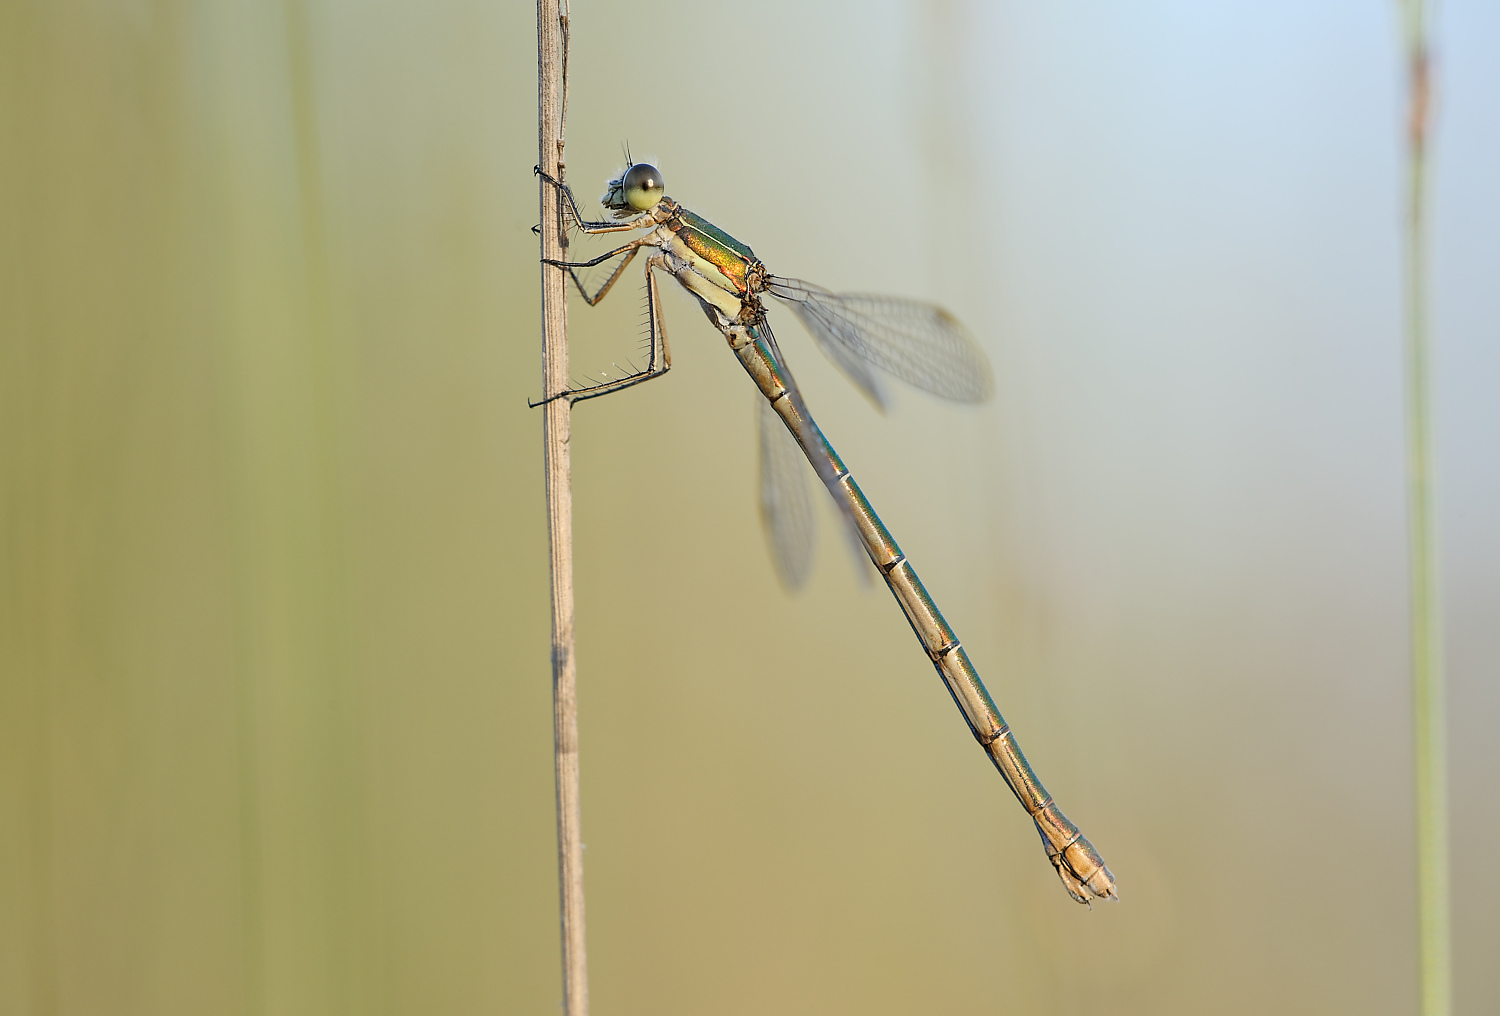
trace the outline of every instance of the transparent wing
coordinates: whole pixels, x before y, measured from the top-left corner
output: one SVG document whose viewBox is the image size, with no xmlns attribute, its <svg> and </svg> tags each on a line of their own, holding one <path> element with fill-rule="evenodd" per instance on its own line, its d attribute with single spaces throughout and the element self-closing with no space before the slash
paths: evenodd
<svg viewBox="0 0 1500 1016">
<path fill-rule="evenodd" d="M 778 474 L 798 477 L 796 488 L 805 490 L 805 475 L 785 463 L 806 461 L 831 495 L 839 514 L 849 547 L 856 557 L 858 574 L 862 582 L 868 584 L 870 568 L 851 506 L 843 497 L 829 457 L 831 453 L 811 417 L 787 362 L 777 343 L 766 316 L 762 314 L 754 324 L 758 334 L 768 345 L 782 369 L 782 379 L 803 426 L 794 438 L 784 420 L 768 403 L 758 400 L 765 414 L 760 419 L 762 458 L 762 495 L 763 513 L 778 571 L 790 590 L 804 582 L 811 565 L 813 541 L 812 507 L 809 501 L 806 511 L 806 551 L 801 569 L 783 563 L 798 560 L 796 554 L 783 554 L 784 547 L 795 547 L 790 536 L 796 529 L 788 525 L 785 542 L 765 505 L 782 505 L 782 496 L 767 498 L 768 448 L 779 458 L 784 452 L 785 462 Z M 806 454 L 798 442 L 809 448 L 821 447 L 830 454 Z M 786 437 L 786 444 L 778 449 L 772 435 Z M 797 516 L 794 509 L 781 513 L 787 521 Z"/>
<path fill-rule="evenodd" d="M 988 359 L 960 322 L 940 306 L 874 294 L 835 294 L 803 281 L 772 276 L 768 279 L 767 290 L 792 308 L 819 346 L 873 402 L 882 407 L 886 404 L 871 366 L 877 367 L 920 389 L 956 402 L 981 402 L 989 397 L 994 386 Z"/>
<path fill-rule="evenodd" d="M 812 496 L 806 477 L 807 466 L 801 450 L 779 416 L 763 398 L 757 397 L 760 458 L 760 505 L 762 521 L 778 576 L 789 592 L 801 588 L 808 579 L 814 559 L 816 526 Z"/>
</svg>

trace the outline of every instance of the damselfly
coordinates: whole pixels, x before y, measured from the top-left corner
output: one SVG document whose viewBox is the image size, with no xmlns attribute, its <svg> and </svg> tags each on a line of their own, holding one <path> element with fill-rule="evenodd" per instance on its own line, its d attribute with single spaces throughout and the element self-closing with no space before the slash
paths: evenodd
<svg viewBox="0 0 1500 1016">
<path fill-rule="evenodd" d="M 637 255 L 644 251 L 649 349 L 645 366 L 618 377 L 547 394 L 543 402 L 561 398 L 579 401 L 614 392 L 666 374 L 671 363 L 655 273 L 670 274 L 694 297 L 764 396 L 761 432 L 763 509 L 779 572 L 789 586 L 799 585 L 807 573 L 811 510 L 794 456 L 799 445 L 890 589 L 975 736 L 1033 820 L 1050 859 L 1071 897 L 1084 904 L 1093 898 L 1118 898 L 1113 877 L 1092 845 L 1064 815 L 1037 778 L 954 633 L 933 602 L 908 561 L 810 415 L 770 329 L 764 295 L 773 297 L 791 307 L 821 348 L 868 397 L 882 403 L 879 370 L 940 396 L 961 401 L 981 401 L 991 392 L 990 369 L 983 354 L 955 318 L 934 305 L 881 296 L 837 295 L 800 281 L 771 275 L 749 247 L 665 195 L 660 174 L 653 166 L 636 163 L 610 182 L 601 201 L 617 221 L 585 221 L 569 188 L 536 170 L 566 198 L 566 209 L 582 233 L 601 234 L 645 229 L 650 232 L 589 261 L 546 261 L 569 274 L 587 303 L 598 304 Z M 592 294 L 576 271 L 621 259 Z"/>
</svg>

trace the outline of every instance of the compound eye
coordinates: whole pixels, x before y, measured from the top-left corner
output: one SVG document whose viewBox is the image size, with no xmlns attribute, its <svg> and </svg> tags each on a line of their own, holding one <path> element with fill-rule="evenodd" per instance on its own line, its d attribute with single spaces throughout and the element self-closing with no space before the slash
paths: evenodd
<svg viewBox="0 0 1500 1016">
<path fill-rule="evenodd" d="M 655 206 L 663 196 L 663 185 L 661 175 L 655 167 L 645 164 L 636 164 L 629 169 L 621 182 L 624 199 L 631 208 L 643 212 Z"/>
</svg>

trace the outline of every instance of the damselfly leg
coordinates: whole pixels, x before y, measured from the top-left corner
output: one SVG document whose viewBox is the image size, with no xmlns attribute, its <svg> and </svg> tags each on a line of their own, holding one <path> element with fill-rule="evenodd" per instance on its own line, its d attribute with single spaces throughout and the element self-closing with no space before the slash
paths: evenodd
<svg viewBox="0 0 1500 1016">
<path fill-rule="evenodd" d="M 634 258 L 641 245 L 641 241 L 634 241 L 597 258 L 584 262 L 568 262 L 543 258 L 542 263 L 565 269 L 574 283 L 580 294 L 588 305 L 593 306 L 602 300 Z M 627 254 L 611 273 L 592 296 L 574 269 L 594 267 L 622 253 Z"/>
<path fill-rule="evenodd" d="M 565 392 L 553 393 L 536 402 L 528 402 L 532 409 L 563 397 L 576 402 L 607 395 L 664 375 L 671 368 L 671 356 L 654 269 L 668 270 L 662 255 L 658 254 L 648 258 L 645 269 L 648 334 L 648 357 L 646 366 L 623 376 L 574 387 Z M 601 301 L 639 248 L 639 244 L 629 244 L 612 254 L 628 249 L 630 255 L 591 298 L 572 269 L 586 266 L 600 262 L 574 264 L 552 261 L 544 262 L 567 271 L 590 307 Z"/>
<path fill-rule="evenodd" d="M 623 221 L 594 221 L 586 220 L 580 210 L 571 189 L 565 184 L 542 171 L 539 167 L 534 167 L 534 173 L 557 190 L 565 199 L 574 224 L 580 231 L 590 235 L 627 231 L 641 227 L 640 215 Z"/>
</svg>

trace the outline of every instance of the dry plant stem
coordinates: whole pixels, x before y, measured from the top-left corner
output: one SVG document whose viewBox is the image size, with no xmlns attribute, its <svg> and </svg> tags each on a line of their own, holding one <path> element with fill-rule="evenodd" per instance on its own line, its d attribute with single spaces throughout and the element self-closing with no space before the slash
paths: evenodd
<svg viewBox="0 0 1500 1016">
<path fill-rule="evenodd" d="M 559 398 L 543 406 L 545 482 L 550 548 L 555 758 L 564 1006 L 565 1016 L 587 1016 L 588 1002 L 580 813 L 580 795 L 572 566 L 570 469 L 570 401 Z M 539 94 L 539 168 L 554 179 L 564 179 L 563 140 L 566 88 L 566 17 L 564 0 L 538 0 Z M 562 392 L 569 387 L 565 274 L 552 266 L 541 265 L 543 323 L 544 393 Z M 564 238 L 558 192 L 539 180 L 541 257 L 560 261 L 564 255 Z"/>
<path fill-rule="evenodd" d="M 1431 88 L 1427 19 L 1422 0 L 1400 0 L 1408 80 L 1408 166 L 1406 224 L 1406 392 L 1411 560 L 1411 618 L 1418 887 L 1420 1013 L 1424 1016 L 1448 1016 L 1451 1012 L 1451 965 L 1444 673 L 1438 571 L 1438 553 L 1433 512 L 1429 344 L 1426 305 L 1426 174 Z"/>
</svg>

